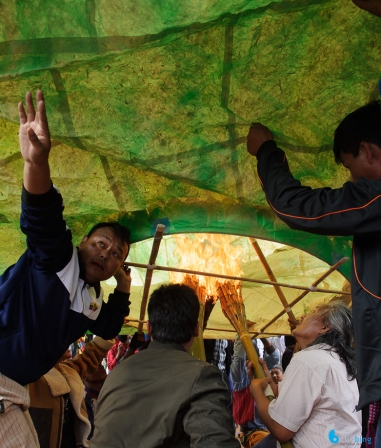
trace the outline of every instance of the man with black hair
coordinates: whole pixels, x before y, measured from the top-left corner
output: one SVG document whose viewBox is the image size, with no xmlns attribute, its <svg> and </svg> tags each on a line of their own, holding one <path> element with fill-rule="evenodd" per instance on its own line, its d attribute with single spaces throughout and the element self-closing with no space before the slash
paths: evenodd
<svg viewBox="0 0 381 448">
<path fill-rule="evenodd" d="M 95 429 L 90 448 L 105 448 L 126 446 L 137 448 L 171 447 L 214 448 L 239 448 L 239 443 L 234 434 L 234 425 L 230 409 L 231 396 L 226 377 L 216 367 L 192 357 L 188 352 L 198 331 L 199 301 L 194 291 L 187 286 L 178 284 L 162 285 L 152 293 L 148 306 L 148 316 L 147 329 L 152 341 L 147 349 L 125 360 L 109 374 L 99 396 L 95 418 Z"/>
<path fill-rule="evenodd" d="M 279 217 L 292 228 L 318 234 L 337 236 L 353 235 L 352 293 L 356 355 L 360 392 L 359 409 L 381 399 L 381 284 L 379 272 L 381 261 L 381 106 L 379 101 L 374 101 L 350 113 L 340 124 L 335 132 L 333 152 L 336 162 L 341 163 L 350 171 L 354 182 L 348 182 L 338 189 L 325 188 L 313 189 L 304 186 L 291 175 L 285 153 L 276 146 L 271 130 L 257 122 L 251 126 L 247 140 L 247 150 L 258 159 L 258 174 L 270 206 Z"/>
<path fill-rule="evenodd" d="M 36 110 L 30 93 L 26 93 L 26 113 L 21 102 L 18 107 L 20 120 L 19 136 L 21 153 L 24 160 L 24 170 L 22 196 L 21 230 L 27 235 L 27 249 L 17 262 L 8 268 L 0 278 L 0 439 L 4 446 L 34 448 L 38 444 L 26 410 L 29 405 L 28 392 L 23 386 L 37 380 L 55 365 L 69 345 L 89 330 L 107 340 L 118 334 L 129 309 L 129 295 L 131 279 L 124 262 L 129 250 L 129 230 L 116 223 L 101 223 L 92 228 L 76 249 L 72 242 L 72 236 L 63 217 L 63 203 L 61 194 L 52 184 L 48 159 L 51 147 L 50 135 L 42 92 L 38 90 Z M 118 283 L 107 303 L 103 303 L 103 293 L 99 282 L 108 279 L 114 275 Z"/>
</svg>

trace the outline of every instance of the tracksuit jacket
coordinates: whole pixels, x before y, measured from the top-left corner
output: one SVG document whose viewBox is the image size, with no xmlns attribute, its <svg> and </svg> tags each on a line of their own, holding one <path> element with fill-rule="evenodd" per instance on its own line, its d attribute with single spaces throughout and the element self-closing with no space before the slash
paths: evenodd
<svg viewBox="0 0 381 448">
<path fill-rule="evenodd" d="M 269 204 L 279 218 L 292 228 L 318 234 L 337 236 L 353 235 L 352 270 L 352 307 L 354 326 L 356 356 L 360 394 L 358 410 L 369 404 L 381 400 L 381 193 L 381 179 L 369 181 L 362 177 L 357 183 L 348 182 L 338 189 L 325 188 L 313 189 L 303 185 L 291 175 L 285 153 L 279 149 L 274 141 L 266 141 L 260 148 L 257 155 L 258 163 L 258 174 Z"/>
<path fill-rule="evenodd" d="M 103 292 L 99 284 L 89 285 L 85 283 L 76 247 L 72 243 L 72 236 L 63 218 L 63 205 L 62 196 L 53 185 L 48 193 L 41 195 L 32 195 L 23 188 L 22 199 L 21 229 L 27 236 L 27 249 L 17 262 L 6 270 L 0 279 L 0 373 L 22 385 L 36 381 L 54 366 L 70 344 L 89 330 L 105 339 L 111 339 L 120 331 L 124 318 L 129 312 L 128 294 L 116 290 L 110 295 L 107 303 L 103 303 Z"/>
</svg>

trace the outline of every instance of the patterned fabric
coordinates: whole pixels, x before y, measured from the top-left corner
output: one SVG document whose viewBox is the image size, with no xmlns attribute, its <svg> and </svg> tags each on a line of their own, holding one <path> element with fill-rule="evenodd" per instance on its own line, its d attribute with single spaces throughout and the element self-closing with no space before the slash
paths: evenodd
<svg viewBox="0 0 381 448">
<path fill-rule="evenodd" d="M 366 446 L 370 448 L 379 448 L 381 445 L 381 441 L 378 443 L 376 443 L 376 435 L 379 430 L 380 426 L 379 422 L 381 403 L 377 402 L 369 405 L 368 430 L 366 436 Z M 381 434 L 378 435 L 381 436 Z"/>
<path fill-rule="evenodd" d="M 236 424 L 243 425 L 250 421 L 254 420 L 254 400 L 251 394 L 248 386 L 243 389 L 238 391 L 233 391 L 233 407 L 232 411 L 234 420 Z"/>
<path fill-rule="evenodd" d="M 30 402 L 29 394 L 26 388 L 6 377 L 0 373 L 0 402 L 2 405 L 3 413 L 0 413 L 0 432 L 1 448 L 39 448 L 38 438 L 29 414 L 28 409 Z"/>
<path fill-rule="evenodd" d="M 212 364 L 218 367 L 220 371 L 225 371 L 226 369 L 225 363 L 226 353 L 225 349 L 227 348 L 228 344 L 227 340 L 216 340 L 214 349 L 214 353 L 213 360 Z"/>
<path fill-rule="evenodd" d="M 259 445 L 256 445 L 267 437 L 266 442 L 268 443 L 262 442 L 262 448 L 269 448 L 271 447 L 276 448 L 276 439 L 271 435 L 270 435 L 268 431 L 258 430 L 253 430 L 253 431 L 249 433 L 244 437 L 243 442 L 243 446 L 246 448 L 251 448 Z"/>
</svg>

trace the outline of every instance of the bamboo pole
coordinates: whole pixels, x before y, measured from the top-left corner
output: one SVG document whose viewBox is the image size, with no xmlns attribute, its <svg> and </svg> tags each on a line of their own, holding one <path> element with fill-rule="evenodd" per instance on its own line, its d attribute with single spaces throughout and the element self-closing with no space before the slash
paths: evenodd
<svg viewBox="0 0 381 448">
<path fill-rule="evenodd" d="M 205 330 L 215 331 L 222 332 L 237 333 L 235 329 L 226 329 L 218 328 L 206 327 Z M 271 336 L 282 336 L 286 334 L 284 332 L 278 333 L 280 332 L 267 332 L 269 333 L 264 332 L 260 334 L 262 335 Z M 258 336 L 258 332 L 249 331 L 248 333 L 253 336 L 250 337 L 254 338 L 257 334 Z M 289 332 L 288 335 L 291 335 Z"/>
<path fill-rule="evenodd" d="M 254 249 L 256 252 L 267 274 L 269 279 L 274 282 L 278 282 L 274 274 L 258 243 L 255 238 L 249 237 L 250 240 Z M 283 306 L 289 317 L 292 322 L 296 323 L 297 321 L 292 311 L 282 290 L 278 285 L 274 284 L 274 288 Z"/>
<path fill-rule="evenodd" d="M 266 377 L 262 366 L 259 361 L 257 353 L 253 346 L 252 339 L 248 331 L 245 309 L 241 294 L 236 289 L 231 282 L 226 282 L 223 284 L 217 281 L 217 294 L 221 304 L 222 310 L 224 314 L 236 330 L 244 348 L 248 359 L 252 363 L 254 374 L 257 379 L 261 379 Z M 265 391 L 267 398 L 271 401 L 275 398 L 270 385 L 268 385 Z M 281 443 L 281 448 L 293 448 L 292 440 L 285 443 Z"/>
<path fill-rule="evenodd" d="M 234 329 L 217 328 L 211 327 L 206 327 L 202 330 L 204 331 L 206 330 L 222 332 L 236 333 L 236 330 Z M 275 336 L 282 336 L 286 334 L 284 332 L 280 333 L 276 332 L 261 332 L 262 335 Z M 140 320 L 135 318 L 125 318 L 124 323 L 128 325 L 128 322 L 136 323 L 140 322 Z M 249 331 L 249 334 L 254 336 L 259 334 L 258 333 L 258 332 Z M 147 320 L 144 320 L 143 323 L 147 323 Z"/>
<path fill-rule="evenodd" d="M 124 323 L 131 322 L 135 322 L 137 323 L 142 322 L 143 324 L 147 322 L 147 320 L 141 320 L 134 318 L 125 318 L 124 321 Z"/>
<path fill-rule="evenodd" d="M 275 282 L 250 278 L 233 276 L 226 275 L 214 273 L 210 273 L 180 268 L 176 268 L 156 265 L 153 267 L 148 267 L 148 265 L 140 263 L 128 262 L 128 265 L 133 267 L 159 270 L 164 271 L 185 273 L 212 277 L 238 281 L 255 283 L 271 285 L 276 285 L 288 288 L 308 291 L 309 292 L 319 292 L 324 293 L 337 294 L 350 295 L 350 293 L 343 291 L 333 290 L 329 290 L 321 288 L 318 288 L 313 284 L 309 286 L 303 286 L 290 284 L 279 282 Z"/>
<path fill-rule="evenodd" d="M 323 274 L 316 280 L 313 282 L 312 286 L 316 286 L 332 273 L 336 270 L 348 260 L 348 257 L 344 257 L 334 265 L 332 266 Z M 262 334 L 264 329 L 266 329 L 282 316 L 287 311 L 283 310 L 280 312 L 263 327 L 259 331 L 255 333 L 257 335 Z M 299 296 L 292 301 L 289 305 L 290 308 L 297 304 L 300 300 L 304 298 L 310 291 L 303 291 Z M 350 295 L 350 292 L 345 294 Z"/>
<path fill-rule="evenodd" d="M 142 298 L 138 328 L 138 334 L 141 336 L 143 333 L 143 321 L 145 317 L 146 310 L 149 292 L 152 279 L 153 271 L 155 268 L 155 263 L 159 249 L 162 238 L 164 233 L 165 227 L 163 224 L 158 224 L 156 228 L 155 236 L 154 236 L 152 249 L 148 264 L 145 266 L 147 270 Z M 129 267 L 132 263 L 128 263 Z"/>
<path fill-rule="evenodd" d="M 195 338 L 190 349 L 190 354 L 195 357 L 202 361 L 206 361 L 205 349 L 204 345 L 203 336 L 203 324 L 204 320 L 205 306 L 206 292 L 205 287 L 199 285 L 199 282 L 196 276 L 186 275 L 184 279 L 183 283 L 193 289 L 198 297 L 200 305 L 199 311 L 198 322 L 198 328 L 199 326 L 198 334 Z"/>
<path fill-rule="evenodd" d="M 232 283 L 230 282 L 221 283 L 217 281 L 217 295 L 218 295 L 223 313 L 235 329 L 244 347 L 248 358 L 253 364 L 253 368 L 256 378 L 265 378 L 265 374 L 262 366 L 259 361 L 258 356 L 254 348 L 248 329 L 243 301 L 241 296 L 234 287 Z"/>
</svg>

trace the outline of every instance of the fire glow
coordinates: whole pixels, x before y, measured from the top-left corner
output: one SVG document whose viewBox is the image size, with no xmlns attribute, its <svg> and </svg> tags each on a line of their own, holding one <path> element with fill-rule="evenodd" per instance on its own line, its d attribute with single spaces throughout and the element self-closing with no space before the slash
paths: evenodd
<svg viewBox="0 0 381 448">
<path fill-rule="evenodd" d="M 244 251 L 243 247 L 235 243 L 236 237 L 228 235 L 214 234 L 193 234 L 191 238 L 187 235 L 173 235 L 176 241 L 176 249 L 174 254 L 178 260 L 179 267 L 197 271 L 235 276 L 242 276 L 243 274 L 241 267 L 242 258 Z M 216 279 L 212 277 L 207 277 L 199 275 L 197 277 L 199 285 L 204 287 L 208 296 L 216 296 Z M 170 272 L 170 281 L 178 283 L 183 283 L 185 277 L 183 273 Z"/>
</svg>

